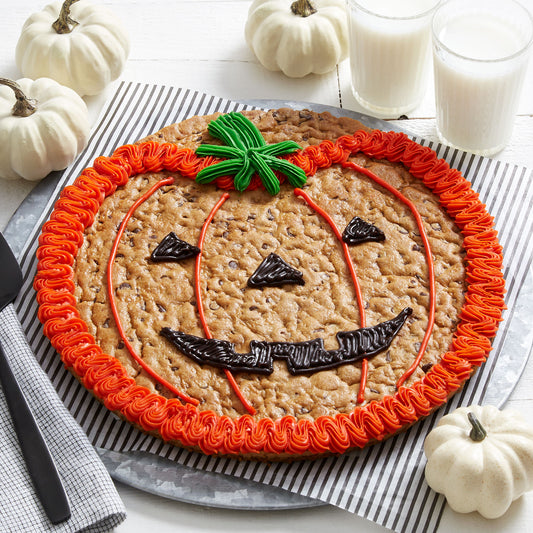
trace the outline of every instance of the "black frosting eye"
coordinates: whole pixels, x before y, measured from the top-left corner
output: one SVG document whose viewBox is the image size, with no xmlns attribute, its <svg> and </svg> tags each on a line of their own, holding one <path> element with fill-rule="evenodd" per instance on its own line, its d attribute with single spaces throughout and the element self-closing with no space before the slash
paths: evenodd
<svg viewBox="0 0 533 533">
<path fill-rule="evenodd" d="M 200 253 L 200 249 L 178 238 L 174 232 L 171 232 L 163 238 L 163 239 L 153 251 L 150 257 L 152 261 L 157 262 L 174 261 L 178 261 L 192 257 L 194 257 Z"/>
<path fill-rule="evenodd" d="M 293 284 L 304 285 L 303 273 L 292 267 L 276 254 L 272 253 L 261 262 L 256 270 L 248 280 L 248 286 L 256 288 L 266 286 L 278 286 L 286 284 Z"/>
<path fill-rule="evenodd" d="M 348 244 L 357 244 L 370 241 L 376 242 L 385 241 L 385 235 L 382 230 L 381 230 L 372 224 L 365 221 L 358 217 L 354 217 L 348 224 L 345 229 L 342 236 L 343 241 Z"/>
</svg>

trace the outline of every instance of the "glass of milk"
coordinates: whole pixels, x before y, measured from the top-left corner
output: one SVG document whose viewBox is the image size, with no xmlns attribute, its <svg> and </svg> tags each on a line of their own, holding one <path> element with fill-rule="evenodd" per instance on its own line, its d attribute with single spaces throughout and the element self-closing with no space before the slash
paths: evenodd
<svg viewBox="0 0 533 533">
<path fill-rule="evenodd" d="M 529 11 L 513 0 L 450 0 L 436 10 L 432 23 L 437 132 L 443 142 L 454 147 L 482 155 L 490 155 L 499 151 L 506 145 L 511 135 L 533 39 L 533 21 Z"/>
<path fill-rule="evenodd" d="M 431 28 L 431 17 L 440 0 L 347 0 L 350 41 L 350 62 L 353 92 L 357 101 L 366 109 L 377 115 L 395 118 L 416 108 L 422 99 L 427 85 L 430 60 Z"/>
</svg>

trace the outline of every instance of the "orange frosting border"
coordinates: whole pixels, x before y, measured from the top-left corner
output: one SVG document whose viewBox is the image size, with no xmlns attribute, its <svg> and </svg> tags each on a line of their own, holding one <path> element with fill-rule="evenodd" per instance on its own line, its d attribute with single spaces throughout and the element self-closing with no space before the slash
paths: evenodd
<svg viewBox="0 0 533 533">
<path fill-rule="evenodd" d="M 39 237 L 38 264 L 34 285 L 39 306 L 38 315 L 45 334 L 59 353 L 64 363 L 105 406 L 148 432 L 156 432 L 165 440 L 200 449 L 207 454 L 235 454 L 242 455 L 279 454 L 295 456 L 340 453 L 382 439 L 415 422 L 443 404 L 471 375 L 486 360 L 504 310 L 505 284 L 502 271 L 502 248 L 498 241 L 492 218 L 469 183 L 458 170 L 453 169 L 432 150 L 410 140 L 404 133 L 373 131 L 369 133 L 363 131 L 309 147 L 287 158 L 311 176 L 320 168 L 346 163 L 349 157 L 360 152 L 370 157 L 403 163 L 408 170 L 438 196 L 442 205 L 464 234 L 467 289 L 456 332 L 450 348 L 423 378 L 408 387 L 400 386 L 396 393 L 355 408 L 351 413 L 320 417 L 314 421 L 300 420 L 288 415 L 276 420 L 268 418 L 255 419 L 247 413 L 234 419 L 182 403 L 178 398 L 167 399 L 137 384 L 118 360 L 102 351 L 79 314 L 74 296 L 73 263 L 84 238 L 84 229 L 91 225 L 102 201 L 135 174 L 168 170 L 193 179 L 201 169 L 218 161 L 212 157 L 198 158 L 191 149 L 178 148 L 175 144 L 150 142 L 119 147 L 111 157 L 97 157 L 92 167 L 85 169 L 72 185 L 65 187 Z M 221 177 L 216 184 L 223 189 L 232 189 L 232 181 Z M 260 185 L 253 180 L 253 188 Z"/>
</svg>

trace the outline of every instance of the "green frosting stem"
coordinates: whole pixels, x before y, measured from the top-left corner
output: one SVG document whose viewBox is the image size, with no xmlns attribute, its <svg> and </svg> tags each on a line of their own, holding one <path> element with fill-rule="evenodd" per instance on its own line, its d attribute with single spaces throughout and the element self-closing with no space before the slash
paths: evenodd
<svg viewBox="0 0 533 533">
<path fill-rule="evenodd" d="M 242 167 L 242 164 L 240 160 L 229 159 L 205 168 L 197 174 L 196 179 L 197 183 L 208 183 L 219 177 L 227 175 L 233 175 L 239 172 Z"/>
<path fill-rule="evenodd" d="M 235 129 L 225 126 L 224 127 L 224 122 L 218 119 L 209 123 L 208 129 L 209 133 L 214 137 L 218 138 L 223 141 L 227 145 L 236 148 L 240 150 L 246 150 L 247 148 L 241 137 Z"/>
<path fill-rule="evenodd" d="M 208 129 L 209 133 L 223 142 L 226 146 L 203 144 L 197 148 L 196 153 L 200 156 L 214 156 L 225 160 L 205 168 L 197 174 L 196 181 L 200 183 L 208 183 L 222 176 L 234 176 L 234 186 L 237 191 L 244 191 L 250 185 L 254 173 L 258 174 L 266 190 L 273 195 L 278 193 L 280 189 L 280 183 L 274 171 L 284 174 L 293 187 L 301 187 L 306 181 L 307 177 L 302 169 L 286 160 L 277 157 L 294 152 L 301 148 L 298 144 L 290 140 L 268 145 L 255 125 L 242 114 L 234 112 L 219 116 L 209 124 Z"/>
<path fill-rule="evenodd" d="M 262 157 L 256 152 L 252 152 L 251 157 L 252 163 L 254 167 L 259 175 L 264 186 L 267 191 L 272 195 L 279 193 L 280 189 L 280 183 L 273 171 L 268 165 L 264 157 Z"/>
<path fill-rule="evenodd" d="M 262 147 L 257 149 L 258 152 L 272 156 L 277 156 L 295 152 L 301 148 L 296 142 L 292 141 L 283 141 L 278 143 L 270 145 L 266 145 Z"/>
<path fill-rule="evenodd" d="M 245 156 L 243 165 L 239 172 L 235 175 L 234 182 L 235 189 L 242 192 L 247 189 L 251 182 L 255 169 L 251 163 L 250 157 Z"/>
<path fill-rule="evenodd" d="M 240 125 L 241 129 L 246 132 L 251 139 L 253 139 L 253 143 L 252 146 L 258 147 L 265 146 L 266 142 L 258 129 L 254 124 L 243 115 L 239 113 L 233 113 L 232 116 L 234 123 Z"/>
<path fill-rule="evenodd" d="M 200 156 L 209 156 L 209 155 L 222 158 L 241 158 L 241 152 L 239 149 L 226 146 L 212 145 L 200 145 L 196 150 L 196 154 Z"/>
<path fill-rule="evenodd" d="M 276 158 L 271 156 L 266 156 L 265 159 L 273 170 L 275 170 L 285 175 L 292 186 L 297 187 L 301 187 L 306 183 L 307 177 L 304 171 L 299 167 L 283 159 Z"/>
</svg>

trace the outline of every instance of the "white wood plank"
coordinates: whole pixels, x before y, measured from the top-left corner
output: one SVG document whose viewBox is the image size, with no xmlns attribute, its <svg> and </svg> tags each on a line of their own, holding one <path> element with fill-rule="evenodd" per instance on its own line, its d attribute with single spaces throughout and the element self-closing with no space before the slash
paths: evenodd
<svg viewBox="0 0 533 533">
<path fill-rule="evenodd" d="M 127 80 L 165 84 L 190 88 L 236 100 L 243 99 L 264 99 L 301 100 L 337 106 L 339 105 L 337 76 L 335 71 L 324 75 L 313 75 L 303 79 L 288 78 L 281 73 L 268 71 L 256 62 L 247 62 L 230 60 L 218 61 L 161 60 L 130 60 L 122 77 Z"/>
<path fill-rule="evenodd" d="M 214 60 L 255 61 L 255 57 L 245 42 L 244 29 L 248 11 L 248 3 L 243 1 L 202 1 L 192 0 L 177 2 L 174 9 L 170 9 L 165 14 L 167 4 L 159 0 L 148 0 L 144 2 L 112 2 L 110 8 L 120 13 L 131 36 L 132 45 L 130 59 L 134 61 L 143 59 L 207 61 Z"/>
</svg>

